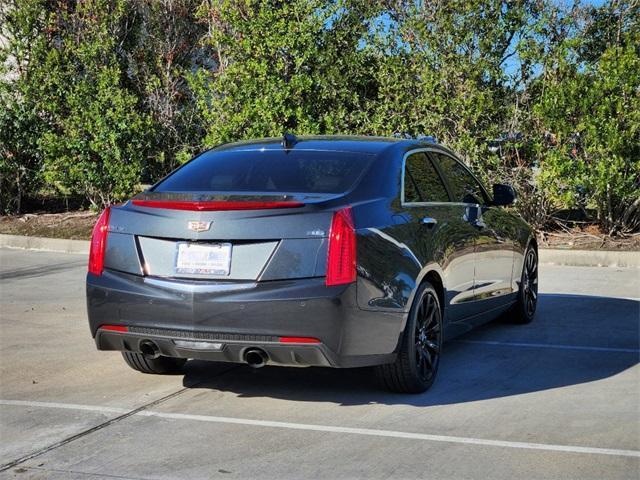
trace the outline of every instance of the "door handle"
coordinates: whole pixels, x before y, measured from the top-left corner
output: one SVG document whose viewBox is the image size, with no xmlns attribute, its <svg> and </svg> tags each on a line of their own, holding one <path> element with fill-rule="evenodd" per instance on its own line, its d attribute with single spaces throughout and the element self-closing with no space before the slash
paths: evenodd
<svg viewBox="0 0 640 480">
<path fill-rule="evenodd" d="M 421 224 L 427 226 L 428 228 L 432 228 L 437 224 L 437 220 L 435 218 L 429 217 L 425 217 L 421 220 Z"/>
</svg>

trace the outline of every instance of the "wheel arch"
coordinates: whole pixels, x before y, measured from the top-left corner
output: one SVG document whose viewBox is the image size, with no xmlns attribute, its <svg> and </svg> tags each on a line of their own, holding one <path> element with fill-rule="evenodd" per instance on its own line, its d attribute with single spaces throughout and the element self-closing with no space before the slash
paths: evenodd
<svg viewBox="0 0 640 480">
<path fill-rule="evenodd" d="M 438 297 L 443 315 L 443 320 L 446 309 L 446 284 L 445 284 L 443 271 L 437 263 L 431 263 L 424 268 L 416 280 L 414 289 L 411 297 L 408 303 L 409 307 L 412 308 L 415 299 L 415 295 L 419 288 L 426 282 L 431 283 L 438 293 Z"/>
<path fill-rule="evenodd" d="M 430 270 L 423 278 L 421 284 L 428 282 L 433 286 L 436 291 L 438 295 L 438 299 L 440 303 L 440 308 L 444 317 L 445 307 L 445 293 L 443 280 L 439 273 L 434 270 Z"/>
<path fill-rule="evenodd" d="M 442 270 L 440 268 L 437 264 L 432 264 L 423 270 L 416 280 L 414 288 L 411 294 L 411 298 L 407 302 L 408 309 L 405 314 L 405 316 L 394 353 L 397 353 L 401 345 L 402 339 L 408 322 L 407 321 L 409 315 L 414 306 L 416 295 L 421 286 L 429 282 L 435 289 L 439 299 L 443 322 L 446 320 L 446 307 L 445 309 L 446 288 L 444 283 Z"/>
</svg>

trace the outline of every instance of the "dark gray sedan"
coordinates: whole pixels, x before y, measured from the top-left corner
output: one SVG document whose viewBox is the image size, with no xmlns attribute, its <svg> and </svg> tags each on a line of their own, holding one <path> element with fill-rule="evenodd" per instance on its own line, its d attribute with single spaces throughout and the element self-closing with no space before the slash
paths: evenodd
<svg viewBox="0 0 640 480">
<path fill-rule="evenodd" d="M 129 366 L 144 373 L 163 373 L 179 370 L 187 359 L 246 363 L 256 368 L 265 365 L 348 367 L 374 366 L 385 387 L 398 392 L 423 392 L 434 382 L 444 341 L 499 316 L 521 324 L 533 320 L 537 298 L 537 248 L 532 229 L 508 207 L 516 199 L 512 187 L 494 184 L 491 196 L 462 162 L 449 150 L 429 140 L 362 137 L 295 137 L 287 134 L 283 139 L 266 139 L 225 145 L 206 151 L 124 205 L 106 209 L 99 218 L 92 237 L 87 282 L 87 304 L 91 331 L 99 350 L 120 350 Z"/>
</svg>

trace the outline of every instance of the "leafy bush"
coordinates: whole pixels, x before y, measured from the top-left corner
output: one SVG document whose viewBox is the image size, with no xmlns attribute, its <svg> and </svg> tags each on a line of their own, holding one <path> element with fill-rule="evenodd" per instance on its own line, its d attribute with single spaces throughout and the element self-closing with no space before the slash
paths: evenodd
<svg viewBox="0 0 640 480">
<path fill-rule="evenodd" d="M 58 116 L 55 126 L 41 137 L 39 145 L 45 157 L 44 178 L 63 192 L 69 191 L 82 193 L 96 208 L 127 198 L 139 182 L 149 135 L 150 120 L 139 112 L 137 98 L 119 88 L 117 82 L 118 68 L 100 67 L 90 74 L 92 78 L 75 82 L 66 92 L 66 113 Z"/>
<path fill-rule="evenodd" d="M 1 147 L 3 171 L 11 170 L 23 176 L 28 172 L 37 172 L 48 188 L 63 194 L 81 194 L 96 208 L 128 196 L 139 182 L 144 160 L 149 152 L 150 121 L 147 114 L 141 110 L 138 98 L 125 88 L 118 49 L 126 34 L 127 11 L 124 2 L 93 0 L 75 4 L 61 1 L 53 7 L 40 0 L 23 0 L 16 3 L 15 9 L 7 11 L 6 23 L 9 27 L 9 44 L 5 51 L 5 65 L 12 59 L 19 73 L 17 78 L 5 78 L 2 84 L 3 102 L 7 107 L 0 121 L 14 126 L 2 134 L 7 136 Z M 18 202 L 22 192 L 15 193 Z"/>
<path fill-rule="evenodd" d="M 335 3 L 322 0 L 294 0 L 287 2 L 260 2 L 256 1 L 204 3 L 197 14 L 209 27 L 205 42 L 215 54 L 215 69 L 201 68 L 188 77 L 205 129 L 204 144 L 212 145 L 237 139 L 282 135 L 287 130 L 298 134 L 345 133 L 354 131 L 365 91 L 364 52 L 357 48 L 367 28 L 368 7 L 360 5 L 349 10 L 339 2 Z"/>
<path fill-rule="evenodd" d="M 638 228 L 640 221 L 640 57 L 637 50 L 640 34 L 627 39 L 626 46 L 613 46 L 605 49 L 597 63 L 580 68 L 576 64 L 561 63 L 555 76 L 546 80 L 535 110 L 541 125 L 554 134 L 541 153 L 541 183 L 548 195 L 560 204 L 571 207 L 592 206 L 597 210 L 599 223 L 610 233 L 622 233 Z"/>
<path fill-rule="evenodd" d="M 203 123 L 196 110 L 196 104 L 186 79 L 193 70 L 213 67 L 213 50 L 198 40 L 206 34 L 206 26 L 195 17 L 202 0 L 142 0 L 129 3 L 128 17 L 132 25 L 126 37 L 121 62 L 126 73 L 123 82 L 139 99 L 138 110 L 148 114 L 152 123 L 149 140 L 151 153 L 144 163 L 143 180 L 147 182 L 159 178 L 185 161 L 200 149 L 204 133 Z"/>
<path fill-rule="evenodd" d="M 42 159 L 37 144 L 40 134 L 39 129 L 40 123 L 34 113 L 24 102 L 5 91 L 0 91 L 0 214 L 21 210 L 21 203 L 24 195 L 38 190 L 42 184 Z"/>
<path fill-rule="evenodd" d="M 33 32 L 38 30 L 40 2 L 32 1 L 16 5 L 14 9 L 0 6 L 0 64 L 0 214 L 16 211 L 20 211 L 23 197 L 38 190 L 42 184 L 42 156 L 37 144 L 43 130 L 43 124 L 38 115 L 34 100 L 25 88 L 27 83 L 24 79 L 26 66 L 29 62 Z"/>
<path fill-rule="evenodd" d="M 639 155 L 640 137 L 640 4 L 622 0 L 596 7 L 578 4 L 566 10 L 556 1 L 453 0 L 445 2 L 290 0 L 254 0 L 206 2 L 195 0 L 11 0 L 0 5 L 0 211 L 19 211 L 21 199 L 45 190 L 65 195 L 81 195 L 96 208 L 130 196 L 138 184 L 156 180 L 200 150 L 218 143 L 290 132 L 298 134 L 429 134 L 460 153 L 466 162 L 484 175 L 486 182 L 511 181 L 520 191 L 519 211 L 536 226 L 543 229 L 553 208 L 595 209 L 600 225 L 613 234 L 640 229 Z M 486 141 L 502 137 L 498 154 L 490 152 Z"/>
</svg>

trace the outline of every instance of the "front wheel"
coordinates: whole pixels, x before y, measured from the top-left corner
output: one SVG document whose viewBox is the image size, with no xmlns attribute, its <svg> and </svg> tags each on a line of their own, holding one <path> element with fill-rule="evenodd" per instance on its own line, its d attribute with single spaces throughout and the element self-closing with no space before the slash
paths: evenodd
<svg viewBox="0 0 640 480">
<path fill-rule="evenodd" d="M 383 385 L 390 391 L 401 393 L 421 393 L 427 390 L 435 380 L 438 369 L 443 339 L 442 313 L 437 292 L 430 283 L 423 283 L 418 290 L 406 325 L 397 359 L 394 363 L 376 367 L 378 377 Z"/>
<path fill-rule="evenodd" d="M 508 314 L 508 318 L 511 322 L 519 324 L 527 324 L 532 321 L 537 307 L 538 293 L 538 257 L 536 249 L 530 246 L 525 253 L 523 268 L 517 301 L 511 310 Z"/>
</svg>

